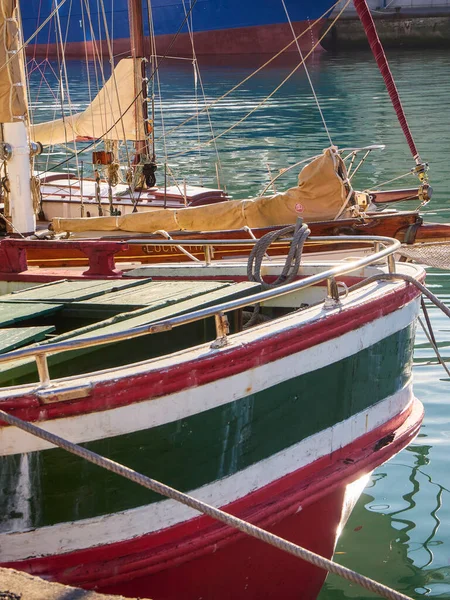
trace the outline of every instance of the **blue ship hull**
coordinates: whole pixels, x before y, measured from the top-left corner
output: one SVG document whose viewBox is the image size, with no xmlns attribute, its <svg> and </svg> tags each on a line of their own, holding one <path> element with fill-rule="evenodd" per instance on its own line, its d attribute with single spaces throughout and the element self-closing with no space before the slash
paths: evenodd
<svg viewBox="0 0 450 600">
<path fill-rule="evenodd" d="M 195 41 L 196 54 L 228 54 L 272 52 L 278 50 L 292 40 L 292 33 L 281 0 L 197 0 L 189 17 Z M 96 47 L 106 49 L 106 28 L 113 45 L 114 54 L 129 51 L 129 28 L 127 0 L 104 0 L 105 17 L 96 0 L 89 0 L 89 16 L 84 0 L 72 0 L 61 7 L 58 20 L 54 17 L 37 35 L 30 43 L 28 52 L 37 55 L 55 55 L 61 40 L 66 46 L 66 55 L 83 57 L 87 54 L 91 56 L 96 54 Z M 192 48 L 187 23 L 182 26 L 185 19 L 185 12 L 182 0 L 152 0 L 153 19 L 158 53 L 170 48 L 170 54 L 192 55 Z M 333 5 L 332 0 L 286 0 L 285 4 L 297 34 L 310 28 L 301 39 L 303 49 L 314 45 L 323 22 L 322 18 Z M 29 39 L 52 11 L 54 0 L 27 0 L 22 6 L 22 18 L 25 41 Z M 149 35 L 149 21 L 146 9 L 147 2 L 143 2 L 145 36 Z M 189 8 L 190 2 L 186 0 L 185 5 Z"/>
</svg>

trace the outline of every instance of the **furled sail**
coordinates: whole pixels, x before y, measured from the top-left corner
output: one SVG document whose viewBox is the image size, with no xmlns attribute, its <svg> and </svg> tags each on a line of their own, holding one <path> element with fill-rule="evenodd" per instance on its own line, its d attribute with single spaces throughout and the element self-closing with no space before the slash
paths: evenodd
<svg viewBox="0 0 450 600">
<path fill-rule="evenodd" d="M 19 52 L 21 45 L 21 39 L 18 18 L 18 9 L 17 0 L 0 0 L 0 122 L 5 123 L 16 122 L 25 118 L 27 114 L 27 106 L 23 50 Z"/>
<path fill-rule="evenodd" d="M 106 231 L 153 232 L 158 230 L 175 231 L 185 230 L 202 231 L 237 229 L 247 226 L 252 228 L 273 226 L 295 223 L 298 217 L 302 217 L 306 222 L 333 219 L 342 214 L 343 219 L 351 214 L 351 207 L 347 206 L 348 193 L 347 184 L 347 175 L 344 163 L 335 148 L 330 148 L 303 168 L 299 176 L 298 185 L 284 192 L 268 197 L 262 197 L 252 200 L 229 201 L 203 206 L 180 209 L 165 209 L 135 213 L 123 216 L 100 217 L 73 219 L 54 218 L 52 222 L 53 230 L 58 231 L 78 232 L 98 230 Z"/>
<path fill-rule="evenodd" d="M 140 66 L 136 64 L 144 59 L 125 58 L 121 60 L 116 66 L 113 73 L 108 81 L 85 111 L 60 119 L 34 125 L 31 132 L 32 138 L 45 146 L 69 142 L 80 138 L 95 139 L 101 138 L 116 141 L 140 141 L 146 139 L 144 125 L 142 106 L 142 98 L 137 90 L 141 90 L 142 84 L 138 84 L 136 80 L 137 74 L 141 72 Z"/>
</svg>

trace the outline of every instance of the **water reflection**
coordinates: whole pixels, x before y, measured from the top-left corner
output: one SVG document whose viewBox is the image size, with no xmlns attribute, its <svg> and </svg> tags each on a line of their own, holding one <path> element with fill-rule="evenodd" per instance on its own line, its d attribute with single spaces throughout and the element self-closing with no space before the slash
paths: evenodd
<svg viewBox="0 0 450 600">
<path fill-rule="evenodd" d="M 439 483 L 433 481 L 428 469 L 432 452 L 432 446 L 415 444 L 401 453 L 389 463 L 377 470 L 349 520 L 336 549 L 335 560 L 370 577 L 414 598 L 429 596 L 440 598 L 450 598 L 450 572 L 448 554 L 445 550 L 448 519 L 448 497 L 450 490 Z M 318 600 L 340 600 L 344 598 L 373 598 L 377 596 L 367 592 L 334 576 L 329 576 Z M 440 522 L 444 523 L 444 531 L 440 531 Z M 395 490 L 391 489 L 395 480 Z"/>
</svg>

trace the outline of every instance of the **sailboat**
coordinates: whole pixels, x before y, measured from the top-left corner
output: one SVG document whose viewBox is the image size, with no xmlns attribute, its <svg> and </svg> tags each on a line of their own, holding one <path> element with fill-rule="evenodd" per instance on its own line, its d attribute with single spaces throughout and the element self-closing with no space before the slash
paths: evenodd
<svg viewBox="0 0 450 600">
<path fill-rule="evenodd" d="M 31 240 L 10 238 L 0 241 L 0 318 L 1 328 L 0 381 L 0 472 L 1 482 L 0 563 L 44 578 L 90 589 L 158 599 L 255 597 L 316 598 L 327 573 L 171 499 L 166 499 L 98 466 L 101 455 L 128 466 L 134 472 L 166 483 L 244 520 L 330 558 L 338 535 L 369 474 L 414 439 L 423 418 L 423 407 L 413 394 L 411 371 L 415 326 L 421 300 L 417 283 L 426 277 L 422 266 L 394 262 L 400 243 L 387 237 L 366 237 L 374 252 L 348 260 L 320 260 L 312 254 L 302 263 L 302 247 L 314 242 L 338 244 L 337 238 L 311 240 L 308 227 L 299 221 L 292 229 L 292 246 L 287 260 L 260 267 L 264 252 L 253 239 L 256 261 L 228 261 L 172 265 L 165 262 L 143 269 L 112 270 L 112 258 L 124 241 L 61 240 L 41 242 L 62 252 L 73 245 L 90 256 L 90 269 L 27 269 L 25 245 Z M 2 108 L 4 167 L 9 179 L 8 198 L 14 226 L 25 232 L 34 231 L 33 187 L 24 85 L 11 85 Z M 0 65 L 25 85 L 16 16 L 17 0 L 1 0 L 3 21 L 0 30 L 9 52 Z M 59 447 L 63 439 L 96 453 L 96 465 Z M 60 441 L 45 439 L 45 431 L 56 433 Z M 336 154 L 327 153 L 323 160 L 335 164 Z M 352 236 L 340 236 L 340 243 L 353 244 Z"/>
<path fill-rule="evenodd" d="M 103 150 L 94 152 L 95 177 L 85 177 L 71 173 L 48 174 L 40 177 L 40 216 L 47 220 L 56 219 L 52 226 L 54 230 L 69 234 L 78 229 L 76 218 L 104 216 L 114 219 L 125 217 L 131 213 L 164 208 L 175 209 L 224 202 L 228 197 L 219 189 L 198 188 L 184 183 L 157 189 L 152 186 L 156 164 L 150 148 L 151 124 L 147 115 L 146 86 L 142 84 L 144 45 L 142 7 L 138 2 L 130 8 L 135 11 L 130 21 L 135 24 L 132 32 L 133 46 L 133 58 L 123 59 L 118 63 L 111 77 L 85 111 L 65 118 L 31 126 L 31 136 L 45 145 L 66 142 L 71 139 L 98 140 L 108 137 Z M 419 188 L 399 190 L 373 191 L 363 194 L 350 190 L 352 195 L 350 204 L 359 210 L 333 211 L 322 202 L 323 210 L 304 213 L 294 210 L 302 202 L 294 202 L 292 210 L 283 212 L 284 221 L 274 220 L 275 210 L 269 210 L 267 217 L 254 226 L 245 220 L 232 222 L 233 235 L 244 238 L 251 236 L 260 237 L 274 226 L 294 223 L 298 216 L 306 217 L 316 234 L 349 232 L 356 233 L 369 231 L 374 234 L 393 235 L 406 243 L 448 240 L 449 226 L 436 224 L 424 224 L 417 210 L 398 213 L 380 214 L 376 207 L 395 201 L 419 198 L 423 205 L 431 198 L 431 188 L 426 181 L 421 181 Z M 183 229 L 201 230 L 200 239 L 218 237 L 206 232 L 221 229 L 221 235 L 228 235 L 226 221 L 220 216 L 232 213 L 235 205 L 228 204 L 221 207 L 206 209 L 202 218 L 196 224 L 190 219 L 192 212 L 185 213 L 189 226 L 183 227 L 170 211 L 150 219 L 151 226 L 144 226 L 145 218 L 134 219 L 141 224 L 131 228 L 132 237 L 142 231 L 144 239 L 158 230 L 167 239 L 184 238 Z M 201 248 L 189 248 L 188 253 L 180 251 L 176 244 L 157 249 L 144 243 L 117 255 L 119 261 L 135 260 L 144 263 L 164 258 L 185 260 L 202 252 Z M 117 157 L 117 144 L 126 140 L 133 141 L 145 149 L 129 167 L 124 178 Z M 130 238 L 129 232 L 118 227 L 115 232 L 108 226 L 96 229 L 96 219 L 84 224 L 83 237 L 114 237 L 125 241 Z M 29 244 L 30 265 L 61 264 L 57 257 Z M 214 248 L 216 256 L 242 254 L 242 245 L 224 251 Z M 65 260 L 75 264 L 86 264 L 87 259 L 70 251 Z M 352 162 L 356 153 L 349 152 Z M 267 200 L 261 197 L 260 202 L 268 204 Z M 285 196 L 293 195 L 289 189 Z"/>
</svg>

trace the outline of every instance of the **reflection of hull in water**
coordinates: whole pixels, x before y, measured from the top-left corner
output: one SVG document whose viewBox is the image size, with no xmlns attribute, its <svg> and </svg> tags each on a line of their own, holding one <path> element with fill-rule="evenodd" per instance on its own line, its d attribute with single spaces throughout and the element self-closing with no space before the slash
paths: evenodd
<svg viewBox="0 0 450 600">
<path fill-rule="evenodd" d="M 292 41 L 292 32 L 281 2 L 269 0 L 251 0 L 243 3 L 239 0 L 202 0 L 194 6 L 190 20 L 194 36 L 196 55 L 256 54 L 277 52 Z M 69 57 L 84 57 L 86 52 L 90 55 L 97 55 L 95 39 L 105 40 L 104 21 L 96 0 L 89 0 L 88 7 L 81 6 L 81 0 L 75 0 L 62 6 L 60 13 L 61 29 L 64 33 L 65 55 Z M 192 42 L 186 25 L 178 32 L 185 18 L 184 3 L 179 0 L 160 0 L 153 3 L 152 9 L 158 54 L 164 55 L 170 46 L 170 55 L 192 55 Z M 307 51 L 317 42 L 320 29 L 323 25 L 322 19 L 315 23 L 334 3 L 330 0 L 287 0 L 285 4 L 297 35 L 313 24 L 312 28 L 300 38 L 301 47 Z M 128 54 L 130 48 L 127 0 L 105 0 L 105 12 L 114 55 Z M 22 16 L 25 40 L 29 38 L 54 8 L 53 0 L 31 0 Z M 29 45 L 29 54 L 51 56 L 58 54 L 55 22 L 51 21 L 38 34 L 36 42 Z M 148 37 L 148 18 L 144 13 L 144 29 Z M 103 52 L 108 55 L 107 43 L 102 42 Z M 87 18 L 87 7 L 91 15 L 92 29 Z M 292 44 L 290 51 L 298 52 L 296 45 Z M 185 2 L 186 10 L 189 10 L 189 2 Z"/>
<path fill-rule="evenodd" d="M 336 561 L 358 572 L 364 572 L 368 576 L 408 596 L 418 589 L 426 589 L 448 597 L 448 568 L 445 564 L 445 549 L 436 555 L 437 549 L 442 539 L 440 528 L 446 508 L 444 500 L 446 493 L 442 485 L 423 476 L 428 464 L 430 447 L 414 444 L 402 458 L 389 466 L 387 472 L 383 469 L 377 471 L 373 488 L 363 493 L 350 518 L 337 546 Z M 355 586 L 334 575 L 329 575 L 319 600 L 338 597 L 338 591 L 346 598 L 360 598 L 361 594 Z M 403 502 L 396 496 L 392 498 L 394 506 L 386 505 L 386 489 L 394 478 L 404 480 Z"/>
</svg>

